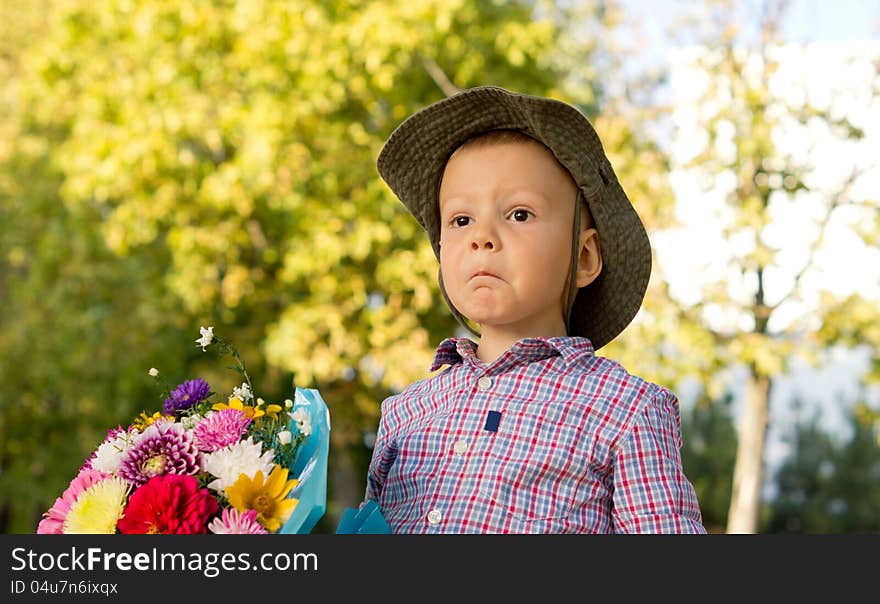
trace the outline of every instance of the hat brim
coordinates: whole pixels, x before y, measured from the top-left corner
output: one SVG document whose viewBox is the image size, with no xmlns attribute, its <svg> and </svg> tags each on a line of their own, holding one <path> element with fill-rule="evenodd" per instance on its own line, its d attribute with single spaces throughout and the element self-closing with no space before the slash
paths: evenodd
<svg viewBox="0 0 880 604">
<path fill-rule="evenodd" d="M 650 243 L 644 226 L 618 181 L 597 134 L 585 116 L 573 106 L 552 99 L 515 93 L 492 85 L 469 89 L 434 103 L 412 115 L 396 128 L 383 147 L 377 161 L 378 172 L 395 194 L 426 230 L 436 257 L 440 257 L 438 195 L 444 169 L 451 154 L 463 143 L 479 133 L 504 129 L 517 130 L 543 143 L 569 172 L 584 195 L 599 235 L 603 269 L 596 281 L 578 292 L 571 315 L 569 335 L 588 337 L 596 350 L 617 336 L 632 320 L 640 308 L 650 276 L 651 266 Z"/>
</svg>

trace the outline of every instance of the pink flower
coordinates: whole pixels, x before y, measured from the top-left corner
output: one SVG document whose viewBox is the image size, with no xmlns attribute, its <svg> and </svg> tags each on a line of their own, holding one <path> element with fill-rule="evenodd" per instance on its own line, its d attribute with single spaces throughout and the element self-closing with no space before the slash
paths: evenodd
<svg viewBox="0 0 880 604">
<path fill-rule="evenodd" d="M 150 478 L 167 474 L 182 475 L 195 475 L 200 471 L 197 460 L 198 450 L 193 439 L 191 432 L 185 430 L 179 423 L 163 420 L 159 420 L 148 427 L 138 436 L 131 449 L 126 452 L 119 465 L 118 475 L 137 486 L 147 482 Z"/>
<path fill-rule="evenodd" d="M 48 511 L 43 514 L 43 518 L 38 525 L 37 534 L 62 534 L 64 522 L 71 507 L 85 490 L 108 476 L 104 473 L 85 467 L 79 473 L 71 482 L 68 487 Z"/>
<path fill-rule="evenodd" d="M 213 452 L 239 441 L 246 431 L 251 420 L 241 411 L 232 408 L 228 408 L 215 412 L 200 422 L 193 432 L 197 448 L 202 451 Z"/>
<path fill-rule="evenodd" d="M 257 521 L 257 510 L 247 510 L 241 513 L 235 508 L 227 508 L 222 511 L 222 516 L 213 520 L 208 527 L 209 531 L 216 534 L 267 534 L 267 530 Z"/>
</svg>

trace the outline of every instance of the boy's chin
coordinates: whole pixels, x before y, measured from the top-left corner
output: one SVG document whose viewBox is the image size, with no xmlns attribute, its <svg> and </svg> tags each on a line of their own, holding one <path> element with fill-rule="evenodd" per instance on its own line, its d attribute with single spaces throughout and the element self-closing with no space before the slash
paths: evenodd
<svg viewBox="0 0 880 604">
<path fill-rule="evenodd" d="M 504 323 L 504 318 L 500 312 L 491 310 L 492 309 L 470 307 L 460 311 L 470 321 L 478 325 L 481 330 L 487 327 L 494 327 L 499 326 Z"/>
<path fill-rule="evenodd" d="M 480 320 L 473 319 L 472 322 L 476 324 L 481 334 L 506 332 L 518 327 L 511 322 L 499 317 L 487 317 Z"/>
<path fill-rule="evenodd" d="M 464 316 L 477 325 L 480 333 L 484 335 L 489 334 L 519 334 L 519 337 L 566 336 L 564 321 L 560 318 L 558 325 L 551 321 L 531 318 L 509 313 L 500 312 L 490 313 L 481 313 L 465 314 Z"/>
</svg>

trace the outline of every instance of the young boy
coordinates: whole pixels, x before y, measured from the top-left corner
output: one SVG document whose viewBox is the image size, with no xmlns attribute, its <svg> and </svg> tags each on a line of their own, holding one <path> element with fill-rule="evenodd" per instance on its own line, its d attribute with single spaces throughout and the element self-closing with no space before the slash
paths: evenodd
<svg viewBox="0 0 880 604">
<path fill-rule="evenodd" d="M 440 288 L 455 317 L 480 339 L 450 338 L 439 344 L 431 371 L 447 368 L 385 400 L 367 482 L 366 499 L 377 501 L 392 533 L 705 533 L 695 492 L 681 469 L 678 403 L 673 392 L 628 373 L 617 363 L 594 354 L 628 325 L 640 307 L 650 274 L 651 252 L 646 230 L 619 184 L 589 121 L 574 107 L 555 100 L 518 94 L 494 86 L 468 89 L 409 116 L 390 136 L 377 161 L 381 176 L 426 230 L 440 265 Z"/>
</svg>

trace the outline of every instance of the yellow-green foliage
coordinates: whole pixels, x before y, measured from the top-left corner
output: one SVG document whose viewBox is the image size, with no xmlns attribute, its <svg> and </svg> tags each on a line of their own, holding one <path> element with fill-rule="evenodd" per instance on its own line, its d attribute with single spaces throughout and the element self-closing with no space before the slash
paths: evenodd
<svg viewBox="0 0 880 604">
<path fill-rule="evenodd" d="M 13 531 L 29 531 L 110 427 L 143 409 L 159 408 L 145 372 L 154 365 L 173 381 L 202 376 L 219 392 L 228 392 L 235 378 L 209 367 L 193 344 L 199 325 L 214 324 L 236 342 L 254 375 L 268 375 L 268 383 L 258 384 L 267 399 L 289 397 L 291 385 L 320 388 L 334 415 L 334 455 L 345 455 L 346 446 L 363 449 L 361 433 L 375 428 L 382 397 L 427 373 L 433 348 L 455 328 L 435 285 L 437 266 L 422 230 L 379 179 L 374 162 L 382 143 L 402 118 L 444 94 L 427 67 L 436 67 L 458 87 L 494 83 L 541 95 L 561 89 L 556 42 L 565 23 L 554 10 L 544 19 L 533 19 L 531 2 L 396 0 L 384 2 L 161 0 L 70 0 L 25 4 L 0 1 L 0 267 L 0 376 L 5 384 L 0 399 L 0 514 Z"/>
</svg>

